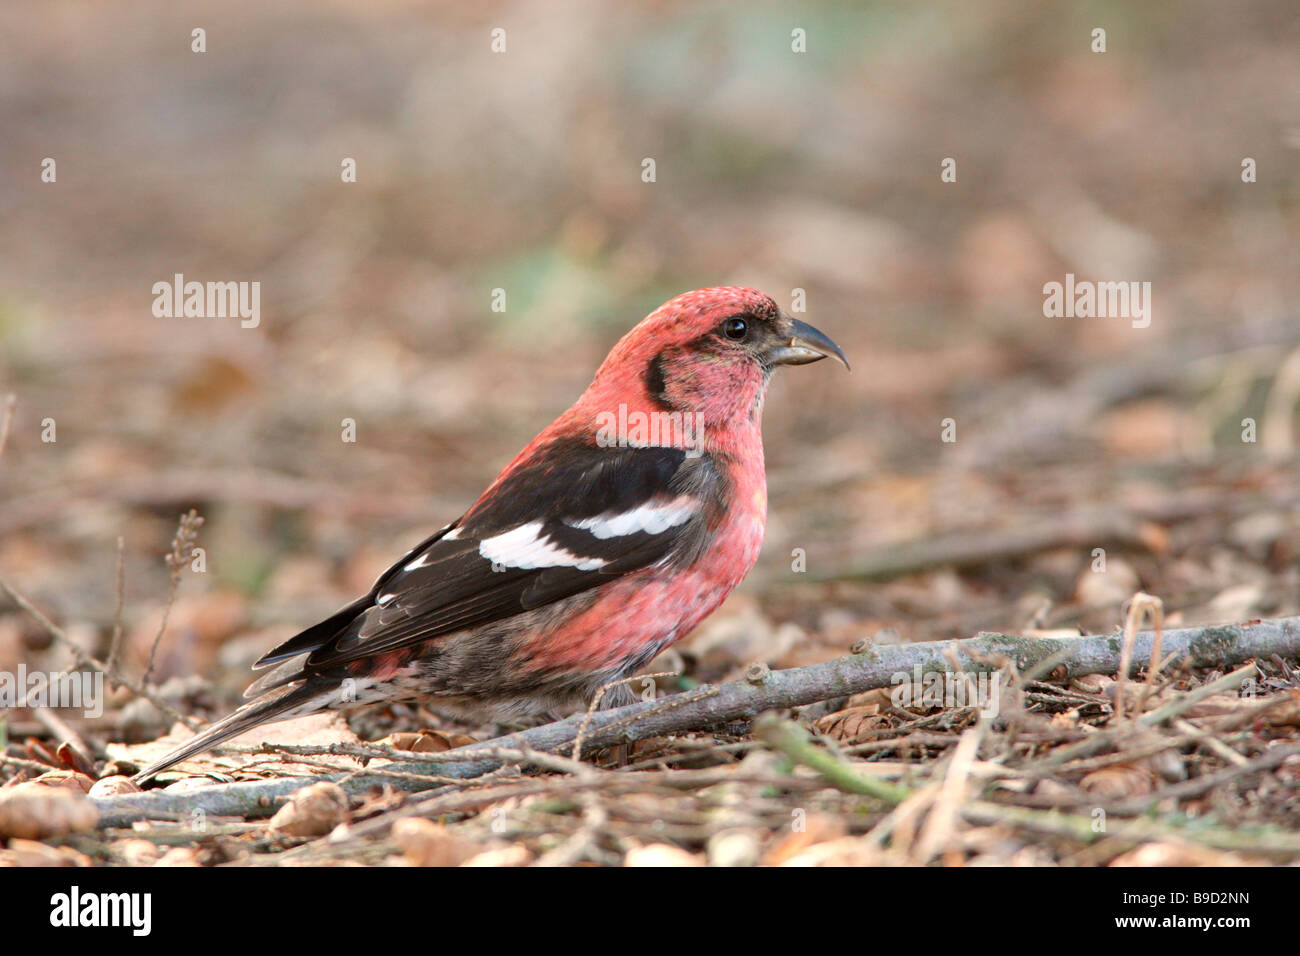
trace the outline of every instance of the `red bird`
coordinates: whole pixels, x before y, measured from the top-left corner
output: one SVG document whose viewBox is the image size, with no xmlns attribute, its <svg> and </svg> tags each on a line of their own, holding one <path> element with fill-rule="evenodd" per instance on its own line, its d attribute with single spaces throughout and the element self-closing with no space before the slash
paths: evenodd
<svg viewBox="0 0 1300 956">
<path fill-rule="evenodd" d="M 616 344 L 582 397 L 520 452 L 464 515 L 420 543 L 382 575 L 368 594 L 268 652 L 253 667 L 271 669 L 246 690 L 247 703 L 137 775 L 138 782 L 262 723 L 333 709 L 419 698 L 467 719 L 518 720 L 591 700 L 601 686 L 636 672 L 716 609 L 756 563 L 766 523 L 766 485 L 760 421 L 766 387 L 773 367 L 834 358 L 849 366 L 841 350 L 824 333 L 783 313 L 771 298 L 750 288 L 722 287 L 682 294 L 655 310 Z"/>
</svg>

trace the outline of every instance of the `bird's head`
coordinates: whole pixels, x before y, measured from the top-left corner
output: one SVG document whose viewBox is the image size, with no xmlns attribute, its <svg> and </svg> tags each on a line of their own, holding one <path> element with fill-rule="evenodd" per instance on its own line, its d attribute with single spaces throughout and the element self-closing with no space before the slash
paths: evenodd
<svg viewBox="0 0 1300 956">
<path fill-rule="evenodd" d="M 770 296 L 750 288 L 719 287 L 694 291 L 675 297 L 651 313 L 619 341 L 602 364 L 582 403 L 588 413 L 597 414 L 634 393 L 639 395 L 638 411 L 696 412 L 708 428 L 723 428 L 749 420 L 756 424 L 769 375 L 777 365 L 808 364 L 830 356 L 848 367 L 847 359 L 837 345 L 821 331 L 784 313 Z"/>
</svg>

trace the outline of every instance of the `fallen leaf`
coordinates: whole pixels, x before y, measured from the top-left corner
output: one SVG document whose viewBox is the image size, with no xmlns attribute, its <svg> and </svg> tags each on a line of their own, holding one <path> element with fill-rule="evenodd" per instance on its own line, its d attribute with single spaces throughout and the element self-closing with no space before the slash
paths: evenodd
<svg viewBox="0 0 1300 956">
<path fill-rule="evenodd" d="M 463 733 L 427 729 L 417 732 L 398 732 L 382 739 L 377 743 L 399 750 L 421 753 L 437 753 L 476 743 L 475 738 Z"/>
<path fill-rule="evenodd" d="M 813 845 L 838 839 L 846 835 L 845 825 L 839 818 L 823 814 L 810 814 L 803 820 L 801 829 L 794 830 L 780 839 L 764 856 L 762 861 L 764 865 L 773 866 L 783 865 L 789 860 L 804 853 Z"/>
<path fill-rule="evenodd" d="M 658 843 L 632 849 L 624 856 L 623 867 L 696 867 L 704 865 L 701 858 L 677 847 L 667 844 Z"/>
<path fill-rule="evenodd" d="M 445 826 L 423 818 L 410 817 L 397 820 L 392 829 L 393 841 L 402 852 L 408 865 L 427 867 L 445 867 L 458 866 L 477 855 L 479 850 L 477 845 L 450 832 Z"/>
<path fill-rule="evenodd" d="M 873 736 L 875 731 L 888 726 L 888 719 L 879 713 L 879 704 L 869 704 L 861 707 L 853 707 L 826 715 L 818 719 L 814 724 L 817 733 L 844 743 L 851 743 L 869 739 Z"/>
<path fill-rule="evenodd" d="M 802 852 L 786 859 L 781 865 L 785 867 L 802 867 L 813 866 L 836 867 L 852 867 L 877 866 L 881 864 L 883 855 L 880 848 L 864 837 L 845 836 L 841 838 L 811 845 Z"/>
<path fill-rule="evenodd" d="M 288 801 L 271 819 L 269 827 L 272 832 L 291 836 L 304 837 L 323 836 L 347 819 L 348 797 L 341 787 L 331 782 L 321 782 L 304 788 L 293 794 Z"/>
<path fill-rule="evenodd" d="M 55 787 L 64 787 L 84 793 L 88 793 L 94 782 L 93 778 L 74 770 L 59 770 L 45 772 L 30 782 Z"/>
<path fill-rule="evenodd" d="M 123 794 L 140 792 L 141 788 L 130 778 L 125 776 L 116 775 L 103 778 L 95 782 L 89 789 L 89 796 L 93 798 L 108 797 Z"/>
<path fill-rule="evenodd" d="M 7 849 L 0 850 L 0 867 L 50 867 L 91 866 L 92 862 L 88 857 L 70 847 L 55 847 L 39 842 L 17 838 L 9 840 Z"/>
<path fill-rule="evenodd" d="M 1070 689 L 1090 695 L 1103 695 L 1107 689 L 1115 683 L 1114 678 L 1103 674 L 1086 674 L 1073 679 L 1070 683 Z"/>
<path fill-rule="evenodd" d="M 112 849 L 123 861 L 126 865 L 141 867 L 154 865 L 159 859 L 161 854 L 160 848 L 150 840 L 135 838 L 129 838 L 116 842 Z"/>
<path fill-rule="evenodd" d="M 532 854 L 524 844 L 513 844 L 508 846 L 492 849 L 479 853 L 459 865 L 463 867 L 518 867 L 527 865 L 532 859 Z"/>
<path fill-rule="evenodd" d="M 753 830 L 741 828 L 721 830 L 711 835 L 706 844 L 707 859 L 710 866 L 723 867 L 752 867 L 758 864 L 761 852 L 758 834 Z"/>
<path fill-rule="evenodd" d="M 160 867 L 196 867 L 201 865 L 196 851 L 188 847 L 173 847 L 160 857 L 153 866 Z"/>
<path fill-rule="evenodd" d="M 1080 787 L 1089 794 L 1104 799 L 1118 799 L 1145 795 L 1154 791 L 1156 778 L 1150 769 L 1132 764 L 1119 764 L 1099 769 L 1088 774 L 1080 781 Z"/>
<path fill-rule="evenodd" d="M 0 838 L 41 839 L 94 828 L 99 818 L 98 811 L 82 790 L 63 786 L 50 786 L 32 781 L 0 792 Z"/>
<path fill-rule="evenodd" d="M 1112 860 L 1109 865 L 1115 867 L 1235 867 L 1269 865 L 1264 861 L 1197 845 L 1166 842 L 1146 843 Z"/>
<path fill-rule="evenodd" d="M 1264 714 L 1264 722 L 1270 726 L 1300 726 L 1300 689 L 1291 689 L 1286 692 L 1286 700 L 1275 705 Z"/>
</svg>

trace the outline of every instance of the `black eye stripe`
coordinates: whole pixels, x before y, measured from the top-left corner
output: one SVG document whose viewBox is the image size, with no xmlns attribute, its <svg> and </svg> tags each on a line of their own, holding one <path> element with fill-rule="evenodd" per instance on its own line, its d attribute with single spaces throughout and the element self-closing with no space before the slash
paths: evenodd
<svg viewBox="0 0 1300 956">
<path fill-rule="evenodd" d="M 647 391 L 654 402 L 661 407 L 670 409 L 671 403 L 668 397 L 664 366 L 664 354 L 661 352 L 654 357 L 648 365 L 644 379 Z"/>
</svg>

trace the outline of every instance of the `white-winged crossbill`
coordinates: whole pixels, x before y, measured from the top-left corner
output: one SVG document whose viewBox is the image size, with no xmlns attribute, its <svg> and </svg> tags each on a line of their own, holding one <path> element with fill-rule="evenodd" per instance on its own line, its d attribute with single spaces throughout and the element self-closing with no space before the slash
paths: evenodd
<svg viewBox="0 0 1300 956">
<path fill-rule="evenodd" d="M 438 709 L 473 719 L 518 720 L 589 701 L 600 687 L 634 673 L 717 608 L 756 563 L 765 529 L 766 489 L 760 413 L 772 368 L 845 356 L 825 334 L 783 313 L 770 297 L 752 289 L 723 286 L 679 295 L 650 314 L 615 345 L 582 397 L 517 455 L 462 517 L 428 537 L 380 576 L 369 593 L 263 655 L 254 668 L 272 668 L 246 690 L 248 702 L 137 775 L 140 781 L 264 722 L 383 702 L 424 698 Z"/>
</svg>

